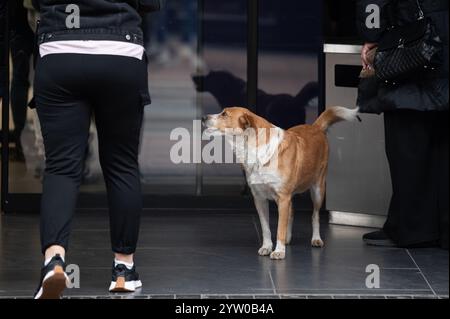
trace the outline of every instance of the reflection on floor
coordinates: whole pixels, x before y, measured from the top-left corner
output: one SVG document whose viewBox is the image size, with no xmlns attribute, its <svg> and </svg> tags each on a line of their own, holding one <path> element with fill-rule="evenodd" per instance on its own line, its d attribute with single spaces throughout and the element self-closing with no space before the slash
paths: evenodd
<svg viewBox="0 0 450 319">
<path fill-rule="evenodd" d="M 108 295 L 107 288 L 110 277 L 111 254 L 108 241 L 109 235 L 106 211 L 83 211 L 76 215 L 68 262 L 79 265 L 81 269 L 81 288 L 68 291 L 67 297 L 78 298 L 256 298 L 403 298 L 449 298 L 449 252 L 436 249 L 417 249 L 411 250 L 368 247 L 361 242 L 361 237 L 368 229 L 323 224 L 323 235 L 327 245 L 323 250 L 312 249 L 309 244 L 311 232 L 308 214 L 300 213 L 296 221 L 295 234 L 293 246 L 289 247 L 286 261 L 276 262 L 256 255 L 261 240 L 256 215 L 251 211 L 146 211 L 143 217 L 139 251 L 135 259 L 144 284 L 143 290 L 133 295 Z M 41 259 L 39 248 L 38 216 L 32 215 L 10 215 L 0 217 L 0 296 L 30 298 L 37 284 Z M 372 264 L 380 267 L 380 289 L 367 289 L 366 284 L 366 267 Z"/>
</svg>

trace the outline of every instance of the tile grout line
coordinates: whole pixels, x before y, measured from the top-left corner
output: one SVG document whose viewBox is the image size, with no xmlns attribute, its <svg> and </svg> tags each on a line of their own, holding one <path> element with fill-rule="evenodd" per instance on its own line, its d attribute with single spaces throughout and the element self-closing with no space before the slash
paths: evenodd
<svg viewBox="0 0 450 319">
<path fill-rule="evenodd" d="M 269 271 L 269 277 L 271 281 L 273 291 L 274 295 L 277 295 L 277 292 L 275 284 L 270 270 Z"/>
<path fill-rule="evenodd" d="M 426 277 L 423 273 L 421 269 L 412 255 L 409 250 L 410 249 L 406 249 L 406 251 L 409 256 L 412 260 L 415 265 L 419 271 L 421 275 L 430 289 L 434 295 L 434 296 L 438 296 L 437 294 Z"/>
<path fill-rule="evenodd" d="M 252 216 L 252 220 L 256 231 L 257 235 L 260 245 L 262 245 L 262 238 L 257 224 L 255 216 Z"/>
<path fill-rule="evenodd" d="M 394 268 L 396 267 L 390 268 L 392 267 L 388 267 L 386 268 L 381 268 L 379 269 L 386 270 L 418 270 L 417 266 L 416 268 L 411 268 L 405 267 L 407 268 Z"/>
<path fill-rule="evenodd" d="M 331 291 L 367 291 L 367 288 L 350 289 L 346 288 L 342 289 L 332 288 L 334 289 L 325 289 L 319 288 L 321 289 L 301 289 L 293 288 L 284 289 L 287 291 L 296 291 L 301 290 L 301 291 L 305 290 L 317 292 L 316 291 L 322 292 Z M 430 291 L 430 289 L 406 289 L 393 288 L 389 289 L 382 289 L 380 290 L 387 291 L 392 291 L 397 292 L 395 291 L 402 292 L 416 292 L 420 291 L 421 292 Z"/>
</svg>

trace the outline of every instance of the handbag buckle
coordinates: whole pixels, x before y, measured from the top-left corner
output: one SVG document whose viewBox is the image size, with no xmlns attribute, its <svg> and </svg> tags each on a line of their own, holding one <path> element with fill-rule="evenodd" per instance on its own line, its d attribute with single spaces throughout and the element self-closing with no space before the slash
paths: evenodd
<svg viewBox="0 0 450 319">
<path fill-rule="evenodd" d="M 402 38 L 400 38 L 399 41 L 398 47 L 399 49 L 403 49 L 405 46 L 405 42 L 404 44 L 405 40 Z"/>
</svg>

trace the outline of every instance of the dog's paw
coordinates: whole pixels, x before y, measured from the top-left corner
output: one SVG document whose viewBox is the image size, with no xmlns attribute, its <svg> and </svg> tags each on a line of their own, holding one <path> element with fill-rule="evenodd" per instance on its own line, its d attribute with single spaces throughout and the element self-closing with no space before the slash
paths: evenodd
<svg viewBox="0 0 450 319">
<path fill-rule="evenodd" d="M 261 247 L 258 252 L 259 255 L 262 256 L 268 256 L 273 252 L 273 248 L 271 247 Z"/>
<path fill-rule="evenodd" d="M 276 251 L 270 254 L 270 258 L 273 260 L 284 260 L 286 256 L 286 252 Z"/>
<path fill-rule="evenodd" d="M 324 242 L 320 239 L 313 239 L 311 243 L 312 247 L 319 248 L 323 248 L 325 246 Z"/>
</svg>

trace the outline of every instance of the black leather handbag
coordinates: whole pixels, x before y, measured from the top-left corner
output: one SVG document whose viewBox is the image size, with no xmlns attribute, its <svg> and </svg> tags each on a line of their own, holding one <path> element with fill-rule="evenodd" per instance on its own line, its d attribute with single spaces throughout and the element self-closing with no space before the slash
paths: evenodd
<svg viewBox="0 0 450 319">
<path fill-rule="evenodd" d="M 425 73 L 434 71 L 443 63 L 442 58 L 443 44 L 435 29 L 430 19 L 426 18 L 420 5 L 419 0 L 416 0 L 419 14 L 419 18 L 412 23 L 402 26 L 398 26 L 396 22 L 391 24 L 394 25 L 387 30 L 380 40 L 376 55 L 374 61 L 374 69 L 378 80 L 388 85 L 395 85 L 412 76 L 419 76 Z M 394 11 L 393 16 L 396 16 Z"/>
</svg>

